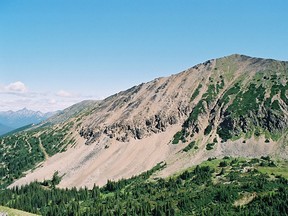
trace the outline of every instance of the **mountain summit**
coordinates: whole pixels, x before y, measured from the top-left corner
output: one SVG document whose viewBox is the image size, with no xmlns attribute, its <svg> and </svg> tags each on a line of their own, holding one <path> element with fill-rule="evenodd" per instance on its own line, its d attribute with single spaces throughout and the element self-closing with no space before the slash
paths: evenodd
<svg viewBox="0 0 288 216">
<path fill-rule="evenodd" d="M 104 185 L 108 179 L 114 180 L 133 176 L 151 168 L 161 161 L 165 161 L 167 167 L 159 172 L 156 176 L 167 176 L 208 159 L 210 157 L 230 156 L 259 157 L 267 154 L 287 159 L 288 123 L 288 62 L 257 58 L 236 54 L 221 58 L 209 60 L 170 77 L 158 78 L 150 82 L 138 85 L 100 101 L 80 103 L 69 109 L 65 110 L 53 121 L 40 127 L 24 132 L 27 140 L 37 138 L 34 142 L 36 147 L 40 145 L 44 156 L 38 158 L 38 162 L 45 159 L 41 166 L 17 181 L 13 185 L 20 185 L 37 179 L 42 180 L 51 178 L 56 169 L 63 176 L 59 187 L 92 187 L 94 183 Z"/>
</svg>

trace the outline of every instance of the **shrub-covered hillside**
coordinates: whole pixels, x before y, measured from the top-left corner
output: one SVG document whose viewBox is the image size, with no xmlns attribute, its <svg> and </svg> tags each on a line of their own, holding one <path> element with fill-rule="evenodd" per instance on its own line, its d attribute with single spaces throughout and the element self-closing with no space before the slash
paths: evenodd
<svg viewBox="0 0 288 216">
<path fill-rule="evenodd" d="M 78 190 L 76 188 L 68 189 L 60 189 L 54 188 L 59 179 L 56 172 L 52 180 L 39 183 L 34 183 L 20 188 L 8 189 L 0 191 L 0 205 L 4 205 L 44 215 L 140 215 L 236 215 L 288 215 L 288 180 L 279 174 L 285 173 L 287 178 L 287 162 L 279 161 L 275 162 L 268 157 L 247 160 L 239 158 L 232 158 L 226 157 L 221 160 L 212 158 L 200 165 L 166 179 L 153 179 L 153 173 L 165 166 L 165 164 L 159 164 L 151 170 L 131 179 L 121 180 L 117 182 L 109 181 L 104 187 L 100 188 L 95 186 L 91 191 L 85 188 Z M 273 167 L 273 173 L 270 172 Z"/>
</svg>

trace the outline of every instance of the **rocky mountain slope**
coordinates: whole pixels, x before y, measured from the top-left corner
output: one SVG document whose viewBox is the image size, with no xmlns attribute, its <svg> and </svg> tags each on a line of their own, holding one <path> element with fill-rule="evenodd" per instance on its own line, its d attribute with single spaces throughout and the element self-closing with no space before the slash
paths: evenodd
<svg viewBox="0 0 288 216">
<path fill-rule="evenodd" d="M 61 115 L 41 126 L 14 136 L 15 140 L 23 139 L 22 143 L 23 147 L 29 147 L 39 153 L 39 159 L 33 162 L 35 164 L 44 160 L 35 170 L 28 172 L 26 176 L 14 182 L 11 186 L 23 184 L 36 180 L 50 179 L 57 170 L 62 177 L 59 187 L 85 186 L 92 187 L 94 183 L 101 185 L 105 184 L 108 179 L 117 179 L 130 177 L 151 168 L 161 161 L 166 161 L 166 168 L 156 174 L 159 176 L 167 176 L 212 157 L 217 157 L 226 155 L 233 156 L 253 157 L 268 155 L 284 158 L 288 158 L 288 96 L 288 62 L 256 58 L 240 55 L 232 55 L 223 58 L 206 61 L 178 74 L 168 77 L 155 79 L 109 97 L 102 101 L 92 101 L 77 105 L 67 110 Z M 10 137 L 1 139 L 2 146 L 16 146 L 15 141 Z M 10 174 L 7 163 L 3 160 L 4 177 Z M 11 182 L 19 176 L 12 177 Z"/>
</svg>

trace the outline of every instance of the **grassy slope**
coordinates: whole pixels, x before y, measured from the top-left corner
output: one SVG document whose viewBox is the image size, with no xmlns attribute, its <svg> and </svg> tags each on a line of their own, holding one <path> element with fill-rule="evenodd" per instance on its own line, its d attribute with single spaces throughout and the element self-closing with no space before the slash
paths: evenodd
<svg viewBox="0 0 288 216">
<path fill-rule="evenodd" d="M 277 167 L 257 167 L 258 170 L 262 173 L 271 175 L 275 174 L 273 175 L 283 176 L 283 177 L 288 179 L 288 161 L 279 161 L 277 165 Z"/>
<path fill-rule="evenodd" d="M 36 214 L 34 214 L 18 210 L 2 206 L 0 206 L 0 213 L 8 213 L 9 216 L 36 216 Z"/>
</svg>

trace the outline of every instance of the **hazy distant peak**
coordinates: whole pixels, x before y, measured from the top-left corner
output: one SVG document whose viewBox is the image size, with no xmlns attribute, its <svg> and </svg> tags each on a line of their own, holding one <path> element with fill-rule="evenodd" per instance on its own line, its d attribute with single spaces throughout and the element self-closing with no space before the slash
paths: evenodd
<svg viewBox="0 0 288 216">
<path fill-rule="evenodd" d="M 4 125 L 12 130 L 30 124 L 36 124 L 40 122 L 45 120 L 55 114 L 55 112 L 43 113 L 40 111 L 36 111 L 30 110 L 25 107 L 24 108 L 16 111 L 8 110 L 10 111 L 4 111 L 0 112 L 0 124 Z"/>
</svg>

